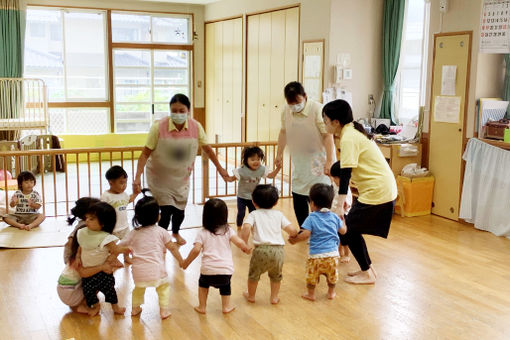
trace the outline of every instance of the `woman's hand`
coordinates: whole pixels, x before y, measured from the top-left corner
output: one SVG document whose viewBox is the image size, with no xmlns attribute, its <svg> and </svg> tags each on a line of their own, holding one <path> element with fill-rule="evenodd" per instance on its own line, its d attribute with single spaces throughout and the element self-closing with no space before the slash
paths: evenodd
<svg viewBox="0 0 510 340">
<path fill-rule="evenodd" d="M 283 165 L 283 155 L 277 155 L 275 159 L 275 164 L 276 168 L 281 168 Z"/>
<path fill-rule="evenodd" d="M 330 171 L 332 164 L 333 166 L 333 161 L 331 160 L 328 161 L 327 160 L 324 166 L 324 174 L 328 176 L 330 176 Z"/>
<path fill-rule="evenodd" d="M 141 182 L 140 178 L 135 178 L 132 183 L 132 189 L 134 194 L 139 194 L 141 191 Z"/>
<path fill-rule="evenodd" d="M 218 169 L 218 172 L 221 176 L 226 182 L 229 182 L 230 176 L 227 171 L 228 170 L 226 170 L 222 167 Z"/>
</svg>

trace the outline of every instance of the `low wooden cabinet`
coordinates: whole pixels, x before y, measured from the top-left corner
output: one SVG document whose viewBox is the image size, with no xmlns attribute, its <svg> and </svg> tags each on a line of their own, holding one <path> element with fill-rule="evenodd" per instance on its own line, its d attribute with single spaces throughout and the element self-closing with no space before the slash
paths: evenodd
<svg viewBox="0 0 510 340">
<path fill-rule="evenodd" d="M 411 163 L 417 163 L 418 166 L 421 166 L 422 152 L 422 144 L 418 143 L 413 144 L 418 147 L 418 152 L 416 155 L 408 156 L 401 156 L 400 152 L 401 144 L 377 144 L 388 162 L 392 171 L 396 177 L 400 174 L 404 166 Z"/>
</svg>

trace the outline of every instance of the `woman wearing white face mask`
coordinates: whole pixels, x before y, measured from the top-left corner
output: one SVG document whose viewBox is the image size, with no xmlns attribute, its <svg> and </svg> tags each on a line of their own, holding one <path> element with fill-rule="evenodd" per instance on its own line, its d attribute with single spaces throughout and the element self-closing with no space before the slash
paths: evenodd
<svg viewBox="0 0 510 340">
<path fill-rule="evenodd" d="M 184 218 L 184 213 L 189 192 L 189 177 L 194 166 L 194 162 L 199 146 L 205 152 L 214 164 L 220 174 L 224 179 L 229 177 L 227 172 L 218 161 L 215 153 L 207 143 L 207 139 L 203 128 L 200 123 L 189 116 L 190 102 L 187 96 L 183 94 L 175 94 L 170 101 L 170 108 L 171 114 L 154 123 L 149 132 L 146 144 L 138 161 L 136 174 L 133 183 L 133 192 L 141 192 L 140 178 L 146 165 L 146 173 L 148 186 L 161 208 L 161 216 L 158 224 L 167 230 L 172 219 L 172 232 L 178 244 L 183 246 L 186 242 L 179 234 L 179 230 Z"/>
<path fill-rule="evenodd" d="M 284 93 L 287 104 L 282 112 L 281 121 L 282 122 L 278 140 L 278 150 L 276 158 L 276 166 L 282 165 L 285 146 L 288 145 L 292 159 L 292 190 L 294 210 L 300 227 L 308 215 L 309 190 L 315 183 L 323 183 L 330 184 L 330 179 L 327 175 L 333 162 L 334 150 L 333 136 L 327 132 L 322 117 L 322 104 L 308 99 L 303 87 L 299 82 L 291 82 L 285 86 Z"/>
</svg>

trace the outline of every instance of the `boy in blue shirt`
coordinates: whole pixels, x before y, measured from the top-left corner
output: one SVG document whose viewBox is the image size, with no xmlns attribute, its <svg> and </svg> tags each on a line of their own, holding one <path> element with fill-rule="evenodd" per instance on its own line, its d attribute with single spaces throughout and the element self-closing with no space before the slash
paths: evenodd
<svg viewBox="0 0 510 340">
<path fill-rule="evenodd" d="M 307 217 L 302 226 L 303 231 L 296 236 L 288 239 L 291 244 L 310 239 L 309 250 L 309 255 L 306 266 L 306 276 L 307 292 L 301 297 L 311 301 L 315 301 L 315 288 L 319 280 L 319 275 L 326 275 L 328 286 L 328 299 L 332 299 L 336 296 L 335 287 L 338 280 L 338 272 L 337 270 L 339 255 L 338 249 L 339 245 L 339 234 L 344 235 L 347 229 L 338 216 L 330 210 L 335 193 L 332 186 L 320 183 L 312 186 L 309 193 L 311 214 Z"/>
</svg>

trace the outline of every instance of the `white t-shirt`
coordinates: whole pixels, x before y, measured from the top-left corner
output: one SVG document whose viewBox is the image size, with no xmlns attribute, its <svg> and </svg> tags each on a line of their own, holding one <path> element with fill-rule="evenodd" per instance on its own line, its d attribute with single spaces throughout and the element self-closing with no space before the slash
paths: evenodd
<svg viewBox="0 0 510 340">
<path fill-rule="evenodd" d="M 285 227 L 291 224 L 289 220 L 280 211 L 272 209 L 257 209 L 249 214 L 244 223 L 251 225 L 253 232 L 253 241 L 254 245 L 285 245 L 281 230 Z"/>
<path fill-rule="evenodd" d="M 37 213 L 39 209 L 35 209 L 29 206 L 29 200 L 36 204 L 41 204 L 42 200 L 40 194 L 34 190 L 30 193 L 25 195 L 21 190 L 18 190 L 12 195 L 17 197 L 18 201 L 16 205 L 16 209 L 15 214 L 30 214 Z"/>
<path fill-rule="evenodd" d="M 227 225 L 226 229 L 218 234 L 214 234 L 204 228 L 201 229 L 197 234 L 194 243 L 198 243 L 202 244 L 202 260 L 200 273 L 206 275 L 233 275 L 234 270 L 230 240 L 237 233 Z"/>
<path fill-rule="evenodd" d="M 86 227 L 85 228 L 79 229 L 77 233 L 77 239 L 81 249 L 81 259 L 83 267 L 91 267 L 101 265 L 105 262 L 109 255 L 109 250 L 105 246 L 111 242 L 119 241 L 117 237 L 104 231 L 93 231 Z"/>
<path fill-rule="evenodd" d="M 117 221 L 113 232 L 116 233 L 129 227 L 128 219 L 127 214 L 127 206 L 129 203 L 129 196 L 125 191 L 119 194 L 115 194 L 105 191 L 102 195 L 100 199 L 114 207 L 116 211 Z"/>
</svg>

